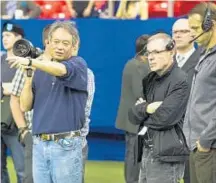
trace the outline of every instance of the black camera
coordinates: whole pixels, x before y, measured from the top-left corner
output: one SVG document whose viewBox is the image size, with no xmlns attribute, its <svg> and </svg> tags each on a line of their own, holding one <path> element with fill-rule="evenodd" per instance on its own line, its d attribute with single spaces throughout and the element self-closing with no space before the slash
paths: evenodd
<svg viewBox="0 0 216 183">
<path fill-rule="evenodd" d="M 29 57 L 33 59 L 39 57 L 43 52 L 39 48 L 35 48 L 31 42 L 25 39 L 21 39 L 17 41 L 14 44 L 13 48 L 13 52 L 15 56 L 24 57 Z M 31 68 L 26 69 L 27 71 L 27 75 L 28 77 L 32 77 L 32 72 L 33 72 Z"/>
<path fill-rule="evenodd" d="M 29 41 L 25 39 L 21 39 L 17 41 L 14 44 L 13 48 L 13 52 L 15 56 L 24 57 L 36 58 L 40 56 L 42 54 L 42 50 L 41 50 L 38 48 L 34 47 L 32 43 Z"/>
</svg>

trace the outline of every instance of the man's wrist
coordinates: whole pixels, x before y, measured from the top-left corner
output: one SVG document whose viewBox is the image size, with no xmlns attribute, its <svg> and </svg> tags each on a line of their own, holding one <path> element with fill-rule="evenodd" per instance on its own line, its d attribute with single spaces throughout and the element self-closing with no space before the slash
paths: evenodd
<svg viewBox="0 0 216 183">
<path fill-rule="evenodd" d="M 26 126 L 22 127 L 19 127 L 18 130 L 21 134 L 22 133 L 26 130 L 28 130 L 28 127 Z"/>
<path fill-rule="evenodd" d="M 32 60 L 28 62 L 32 62 L 30 63 L 31 65 L 29 66 L 34 67 L 35 67 L 35 63 L 39 60 L 37 58 L 35 59 L 30 58 L 29 60 Z M 42 58 L 41 60 L 43 60 Z"/>
<path fill-rule="evenodd" d="M 27 77 L 26 75 L 25 81 L 25 85 L 30 86 L 28 85 L 32 85 L 32 81 L 33 77 Z"/>
<path fill-rule="evenodd" d="M 24 127 L 22 127 L 18 128 L 18 139 L 21 143 L 22 138 L 21 140 L 22 135 L 28 131 L 28 127 L 26 126 Z"/>
<path fill-rule="evenodd" d="M 32 66 L 32 59 L 31 58 L 27 59 L 29 60 L 28 66 Z"/>
</svg>

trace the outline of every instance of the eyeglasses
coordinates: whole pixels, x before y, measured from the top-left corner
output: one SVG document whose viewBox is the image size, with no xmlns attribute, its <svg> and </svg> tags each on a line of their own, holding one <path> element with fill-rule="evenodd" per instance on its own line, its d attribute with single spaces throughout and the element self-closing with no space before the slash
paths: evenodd
<svg viewBox="0 0 216 183">
<path fill-rule="evenodd" d="M 176 30 L 171 33 L 175 34 L 179 34 L 177 33 L 184 34 L 191 32 L 189 31 L 191 30 L 185 30 L 187 29 L 183 30 Z"/>
<path fill-rule="evenodd" d="M 146 56 L 153 55 L 157 55 L 161 53 L 168 51 L 166 49 L 164 50 L 160 50 L 160 51 L 158 50 L 154 50 L 150 52 L 148 51 L 146 52 Z"/>
</svg>

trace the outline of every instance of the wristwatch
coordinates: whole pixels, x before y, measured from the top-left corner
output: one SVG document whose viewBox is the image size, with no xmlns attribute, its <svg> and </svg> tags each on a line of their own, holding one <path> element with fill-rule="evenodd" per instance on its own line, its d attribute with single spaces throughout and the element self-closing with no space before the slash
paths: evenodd
<svg viewBox="0 0 216 183">
<path fill-rule="evenodd" d="M 32 66 L 32 59 L 29 58 L 29 62 L 28 66 Z"/>
</svg>

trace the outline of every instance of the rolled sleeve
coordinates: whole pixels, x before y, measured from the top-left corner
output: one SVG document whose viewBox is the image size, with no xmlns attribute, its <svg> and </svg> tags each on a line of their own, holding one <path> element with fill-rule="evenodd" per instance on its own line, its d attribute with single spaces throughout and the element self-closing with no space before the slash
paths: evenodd
<svg viewBox="0 0 216 183">
<path fill-rule="evenodd" d="M 68 61 L 63 61 L 62 63 L 66 68 L 67 72 L 64 76 L 58 77 L 57 76 L 58 82 L 59 82 L 66 87 L 68 87 L 72 89 L 84 91 L 87 91 L 87 65 L 85 61 L 80 57 L 76 57 L 75 59 L 74 57 Z"/>
<path fill-rule="evenodd" d="M 17 69 L 17 70 L 13 79 L 12 84 L 12 95 L 19 97 L 20 97 L 22 90 L 24 86 L 25 80 L 24 72 L 20 69 Z"/>
</svg>

